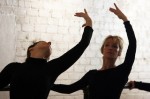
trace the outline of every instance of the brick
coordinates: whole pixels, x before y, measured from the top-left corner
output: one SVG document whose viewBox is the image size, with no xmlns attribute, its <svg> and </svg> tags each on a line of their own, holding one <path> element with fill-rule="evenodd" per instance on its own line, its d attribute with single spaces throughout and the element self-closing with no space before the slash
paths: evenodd
<svg viewBox="0 0 150 99">
<path fill-rule="evenodd" d="M 35 17 L 36 16 L 37 18 L 38 14 L 38 10 L 36 9 L 27 9 L 27 14 L 28 16 L 32 16 Z"/>
<path fill-rule="evenodd" d="M 22 27 L 22 31 L 27 32 L 33 32 L 34 30 L 34 26 L 29 24 L 23 24 Z"/>
<path fill-rule="evenodd" d="M 47 26 L 45 25 L 37 25 L 33 26 L 35 27 L 35 32 L 41 32 L 45 33 L 46 31 Z"/>
</svg>

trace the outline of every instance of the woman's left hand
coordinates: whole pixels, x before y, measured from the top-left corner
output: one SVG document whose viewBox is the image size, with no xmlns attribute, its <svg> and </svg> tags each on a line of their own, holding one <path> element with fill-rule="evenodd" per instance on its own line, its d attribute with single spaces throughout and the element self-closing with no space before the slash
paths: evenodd
<svg viewBox="0 0 150 99">
<path fill-rule="evenodd" d="M 124 22 L 129 20 L 127 18 L 122 12 L 119 8 L 118 8 L 116 4 L 114 2 L 114 5 L 116 9 L 112 8 L 109 9 L 110 11 L 114 13 L 114 14 L 118 16 L 118 18 L 122 19 Z"/>
</svg>

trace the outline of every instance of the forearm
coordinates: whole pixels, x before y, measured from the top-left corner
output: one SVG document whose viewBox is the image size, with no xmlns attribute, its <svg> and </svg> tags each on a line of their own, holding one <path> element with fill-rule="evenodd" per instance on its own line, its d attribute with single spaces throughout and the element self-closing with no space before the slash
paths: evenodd
<svg viewBox="0 0 150 99">
<path fill-rule="evenodd" d="M 78 44 L 79 47 L 80 45 L 80 48 L 86 49 L 86 48 L 89 44 L 92 37 L 93 30 L 92 27 L 88 26 L 87 25 L 84 29 L 84 31 L 82 37 L 82 38 Z"/>
<path fill-rule="evenodd" d="M 78 90 L 79 89 L 77 89 L 74 87 L 70 85 L 57 84 L 53 85 L 53 87 L 51 89 L 51 90 L 61 93 L 69 94 L 74 92 Z"/>
<path fill-rule="evenodd" d="M 92 27 L 92 21 L 90 17 L 89 17 L 85 19 L 86 23 L 86 26 L 88 26 Z"/>
<path fill-rule="evenodd" d="M 55 64 L 56 63 L 55 67 L 58 71 L 57 70 L 58 74 L 59 74 L 63 72 L 75 63 L 80 57 L 88 46 L 90 42 L 92 35 L 93 29 L 91 27 L 87 26 L 88 27 L 85 27 L 83 35 L 81 41 L 74 47 L 67 52 L 57 59 L 56 60 Z"/>
<path fill-rule="evenodd" d="M 142 90 L 149 91 L 150 93 L 150 83 L 147 83 L 135 81 L 134 84 L 135 82 L 135 88 Z"/>
<path fill-rule="evenodd" d="M 124 23 L 127 35 L 129 42 L 129 44 L 135 45 L 133 46 L 136 47 L 136 38 L 132 27 L 130 23 L 130 21 L 125 21 Z"/>
<path fill-rule="evenodd" d="M 78 90 L 80 90 L 84 88 L 88 85 L 88 81 L 91 74 L 92 73 L 96 71 L 90 71 L 86 73 L 81 79 L 76 82 L 69 85 L 59 84 L 54 84 L 51 88 L 51 90 L 56 91 L 62 93 L 67 93 L 68 94 L 74 92 Z"/>
</svg>

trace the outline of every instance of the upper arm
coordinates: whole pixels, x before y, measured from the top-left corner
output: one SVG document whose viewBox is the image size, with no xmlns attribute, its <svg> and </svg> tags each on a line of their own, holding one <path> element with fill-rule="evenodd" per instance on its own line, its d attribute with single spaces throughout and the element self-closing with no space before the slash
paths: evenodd
<svg viewBox="0 0 150 99">
<path fill-rule="evenodd" d="M 123 23 L 125 24 L 125 26 L 126 30 L 129 43 L 126 54 L 125 59 L 123 64 L 125 65 L 123 65 L 125 69 L 124 70 L 128 75 L 130 72 L 135 59 L 136 47 L 136 39 L 134 33 L 134 32 L 130 23 L 128 22 Z"/>
</svg>

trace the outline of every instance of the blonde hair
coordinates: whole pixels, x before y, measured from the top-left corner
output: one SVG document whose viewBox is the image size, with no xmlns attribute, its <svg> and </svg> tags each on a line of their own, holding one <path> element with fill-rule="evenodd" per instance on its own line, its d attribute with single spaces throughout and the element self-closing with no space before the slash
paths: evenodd
<svg viewBox="0 0 150 99">
<path fill-rule="evenodd" d="M 120 54 L 121 54 L 123 47 L 123 39 L 119 36 L 114 36 L 110 35 L 108 36 L 104 39 L 103 44 L 101 47 L 101 53 L 103 53 L 104 44 L 105 44 L 108 39 L 113 39 L 113 41 L 117 43 L 118 45 L 119 43 L 119 48 Z"/>
</svg>

